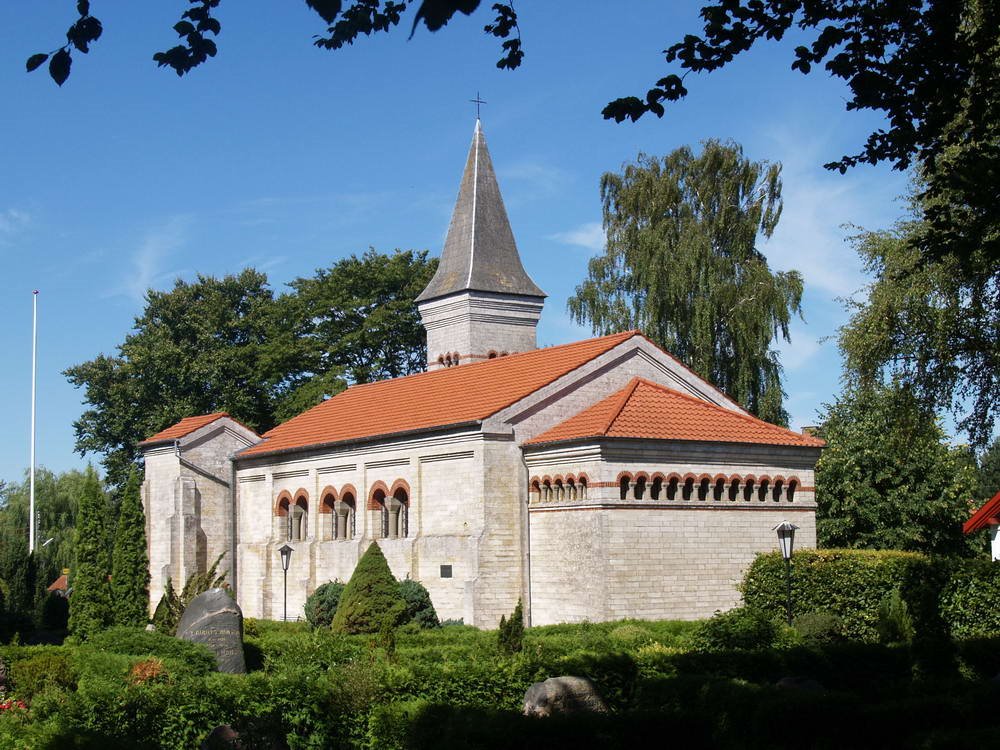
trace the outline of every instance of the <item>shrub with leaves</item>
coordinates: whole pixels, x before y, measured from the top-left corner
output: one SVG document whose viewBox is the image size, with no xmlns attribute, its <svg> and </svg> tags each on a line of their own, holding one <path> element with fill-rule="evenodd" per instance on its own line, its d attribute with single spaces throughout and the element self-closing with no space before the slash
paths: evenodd
<svg viewBox="0 0 1000 750">
<path fill-rule="evenodd" d="M 153 614 L 153 623 L 157 631 L 169 635 L 174 635 L 181 618 L 186 608 L 195 597 L 212 588 L 222 587 L 225 582 L 226 572 L 218 573 L 218 567 L 225 553 L 222 553 L 204 573 L 191 575 L 179 595 L 174 590 L 172 579 L 168 578 L 164 593 Z"/>
<path fill-rule="evenodd" d="M 358 563 L 340 598 L 331 626 L 335 632 L 350 634 L 365 633 L 372 634 L 381 632 L 387 623 L 391 628 L 401 623 L 406 610 L 406 603 L 400 595 L 399 587 L 377 543 L 372 542 Z"/>
<path fill-rule="evenodd" d="M 692 635 L 692 644 L 695 650 L 708 652 L 767 649 L 773 647 L 778 641 L 782 628 L 774 617 L 758 609 L 750 607 L 740 607 L 724 612 L 719 612 L 699 626 Z"/>
<path fill-rule="evenodd" d="M 29 701 L 37 694 L 48 688 L 71 689 L 76 688 L 77 676 L 76 671 L 67 655 L 60 653 L 43 653 L 14 662 L 11 668 L 11 679 L 15 695 L 22 699 Z"/>
<path fill-rule="evenodd" d="M 406 611 L 404 617 L 404 623 L 415 623 L 421 628 L 435 628 L 440 627 L 440 621 L 426 588 L 418 581 L 413 580 L 408 577 L 399 583 L 400 594 L 406 604 Z"/>
<path fill-rule="evenodd" d="M 509 620 L 502 615 L 498 630 L 498 647 L 501 653 L 511 655 L 522 651 L 524 634 L 523 608 L 520 598 Z"/>
<path fill-rule="evenodd" d="M 313 628 L 330 627 L 346 584 L 339 581 L 332 581 L 320 585 L 307 599 L 305 605 L 305 615 L 307 620 Z"/>
<path fill-rule="evenodd" d="M 877 627 L 880 642 L 887 645 L 906 644 L 911 642 L 915 633 L 912 619 L 909 613 L 909 609 L 898 588 L 895 588 L 885 596 L 879 606 L 878 614 Z"/>
</svg>

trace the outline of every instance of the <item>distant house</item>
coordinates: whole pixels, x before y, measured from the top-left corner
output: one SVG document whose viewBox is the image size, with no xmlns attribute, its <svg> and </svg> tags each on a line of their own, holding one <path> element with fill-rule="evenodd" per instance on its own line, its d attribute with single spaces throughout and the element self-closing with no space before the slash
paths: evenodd
<svg viewBox="0 0 1000 750">
<path fill-rule="evenodd" d="M 975 512 L 972 516 L 963 526 L 964 533 L 969 534 L 988 527 L 991 541 L 991 556 L 993 560 L 1000 560 L 1000 536 L 997 531 L 1000 527 L 1000 492 L 996 493 L 991 499 Z"/>
<path fill-rule="evenodd" d="M 68 578 L 66 574 L 62 574 L 47 587 L 47 591 L 57 594 L 64 597 L 68 597 Z"/>
</svg>

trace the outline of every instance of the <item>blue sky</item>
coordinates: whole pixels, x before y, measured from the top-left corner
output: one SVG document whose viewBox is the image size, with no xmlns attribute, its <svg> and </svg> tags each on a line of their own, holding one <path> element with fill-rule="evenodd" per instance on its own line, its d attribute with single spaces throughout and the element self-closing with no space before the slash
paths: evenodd
<svg viewBox="0 0 1000 750">
<path fill-rule="evenodd" d="M 439 254 L 474 125 L 476 91 L 484 98 L 483 124 L 525 267 L 549 296 L 539 330 L 540 344 L 564 343 L 590 334 L 569 320 L 565 301 L 585 275 L 587 259 L 601 250 L 599 177 L 643 152 L 660 155 L 707 138 L 733 138 L 750 158 L 783 163 L 785 209 L 777 233 L 761 247 L 774 269 L 799 269 L 805 277 L 804 319 L 794 323 L 792 344 L 781 346 L 792 426 L 815 423 L 818 408 L 839 392 L 840 362 L 832 336 L 846 317 L 838 298 L 857 292 L 866 283 L 843 226 L 888 227 L 901 213 L 907 177 L 883 167 L 861 167 L 844 176 L 826 172 L 821 165 L 857 148 L 881 119 L 869 113 L 845 113 L 846 88 L 820 71 L 806 77 L 790 70 L 794 38 L 758 49 L 721 72 L 687 79 L 691 95 L 661 118 L 617 125 L 600 118 L 601 107 L 616 96 L 641 93 L 668 70 L 659 51 L 698 28 L 698 2 L 630 3 L 522 3 L 518 6 L 526 55 L 520 70 L 497 71 L 499 45 L 480 30 L 492 17 L 487 7 L 433 35 L 420 28 L 409 42 L 406 30 L 370 38 L 338 52 L 317 50 L 310 41 L 325 25 L 300 2 L 253 0 L 221 3 L 220 55 L 182 80 L 151 62 L 152 53 L 175 44 L 174 25 L 187 2 L 96 0 L 92 5 L 106 31 L 89 56 L 76 54 L 72 76 L 61 90 L 41 71 L 25 74 L 24 59 L 56 46 L 73 17 L 73 3 L 3 3 L 0 9 L 0 78 L 4 148 L 0 150 L 0 254 L 2 281 L 0 345 L 7 362 L 0 375 L 4 428 L 0 433 L 0 479 L 17 479 L 29 462 L 31 291 L 39 288 L 38 463 L 58 471 L 85 464 L 73 450 L 72 422 L 82 411 L 82 395 L 60 375 L 64 368 L 114 350 L 130 329 L 147 288 L 168 289 L 176 278 L 233 273 L 248 265 L 267 272 L 277 292 L 291 280 L 365 249 L 417 248 Z"/>
</svg>

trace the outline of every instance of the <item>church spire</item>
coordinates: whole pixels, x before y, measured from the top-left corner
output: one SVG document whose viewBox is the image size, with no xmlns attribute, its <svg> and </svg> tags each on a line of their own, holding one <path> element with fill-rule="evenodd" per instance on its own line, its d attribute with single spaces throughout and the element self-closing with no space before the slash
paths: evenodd
<svg viewBox="0 0 1000 750">
<path fill-rule="evenodd" d="M 447 236 L 436 273 L 416 301 L 428 336 L 428 369 L 446 367 L 536 348 L 536 328 L 546 295 L 530 278 L 522 265 L 500 192 L 480 122 L 478 118 Z"/>
<path fill-rule="evenodd" d="M 522 265 L 500 192 L 480 121 L 477 119 L 473 138 L 437 273 L 416 300 L 421 302 L 469 290 L 545 298 L 545 294 L 530 278 Z"/>
</svg>

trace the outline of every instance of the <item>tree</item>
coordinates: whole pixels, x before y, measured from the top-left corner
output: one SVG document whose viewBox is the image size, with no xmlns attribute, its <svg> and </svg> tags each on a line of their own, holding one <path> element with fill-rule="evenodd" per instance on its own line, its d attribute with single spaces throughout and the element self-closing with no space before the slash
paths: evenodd
<svg viewBox="0 0 1000 750">
<path fill-rule="evenodd" d="M 362 257 L 352 256 L 340 260 L 327 269 L 318 269 L 312 278 L 297 278 L 290 285 L 294 292 L 279 299 L 280 330 L 288 332 L 293 340 L 299 342 L 298 370 L 291 375 L 289 393 L 279 407 L 279 417 L 285 419 L 295 415 L 343 389 L 347 383 L 366 383 L 422 371 L 426 364 L 426 341 L 415 299 L 429 282 L 437 267 L 437 259 L 428 259 L 426 251 L 396 250 L 391 254 L 381 254 L 370 248 Z"/>
<path fill-rule="evenodd" d="M 976 498 L 980 503 L 989 500 L 1000 491 L 1000 437 L 997 437 L 983 453 L 978 462 L 978 478 L 976 494 Z"/>
<path fill-rule="evenodd" d="M 330 626 L 346 585 L 339 581 L 331 581 L 321 585 L 311 594 L 307 598 L 304 608 L 306 619 L 313 628 L 324 628 Z"/>
<path fill-rule="evenodd" d="M 951 255 L 963 260 L 980 251 L 993 258 L 1000 257 L 1000 224 L 995 211 L 1000 161 L 1000 6 L 992 0 L 866 0 L 850 3 L 827 0 L 719 0 L 702 8 L 704 36 L 690 35 L 665 49 L 666 62 L 677 63 L 685 73 L 665 75 L 642 97 L 631 96 L 611 102 L 603 111 L 606 118 L 635 120 L 648 112 L 664 116 L 663 102 L 680 100 L 688 93 L 683 81 L 689 73 L 710 72 L 724 67 L 761 40 L 778 41 L 795 25 L 812 40 L 795 48 L 792 68 L 806 74 L 822 62 L 830 74 L 846 82 L 851 92 L 846 109 L 884 112 L 890 126 L 872 132 L 861 151 L 825 165 L 842 172 L 856 164 L 888 161 L 901 171 L 916 161 L 926 182 L 924 193 L 927 224 L 919 246 L 927 258 Z"/>
<path fill-rule="evenodd" d="M 821 546 L 904 550 L 937 554 L 970 554 L 970 548 L 960 528 L 969 515 L 968 497 L 975 481 L 975 468 L 964 450 L 950 447 L 932 409 L 907 387 L 875 385 L 869 388 L 849 388 L 826 412 L 820 434 L 828 443 L 816 467 L 818 541 Z"/>
<path fill-rule="evenodd" d="M 440 627 L 440 621 L 426 588 L 421 582 L 411 579 L 407 577 L 399 583 L 399 592 L 406 605 L 406 609 L 403 618 L 404 623 L 415 623 L 422 628 L 435 628 Z"/>
<path fill-rule="evenodd" d="M 195 573 L 189 576 L 179 595 L 173 585 L 172 578 L 168 577 L 163 594 L 154 611 L 152 622 L 157 632 L 173 636 L 186 609 L 193 599 L 212 588 L 225 587 L 226 572 L 219 572 L 218 567 L 224 555 L 223 553 L 218 556 L 210 567 L 202 573 Z"/>
<path fill-rule="evenodd" d="M 92 467 L 88 467 L 78 504 L 77 535 L 77 561 L 73 570 L 70 608 L 69 629 L 73 634 L 86 639 L 112 624 L 112 597 L 108 578 L 111 571 L 107 522 L 110 508 L 97 473 Z"/>
<path fill-rule="evenodd" d="M 274 384 L 289 367 L 282 362 L 284 350 L 269 345 L 274 300 L 265 275 L 249 269 L 221 279 L 199 275 L 194 283 L 177 280 L 172 291 L 148 291 L 146 308 L 114 357 L 104 355 L 67 369 L 64 373 L 75 386 L 85 388 L 85 400 L 90 406 L 74 424 L 77 451 L 103 453 L 108 483 L 121 487 L 138 457 L 138 442 L 186 416 L 224 410 L 253 429 L 266 430 L 274 425 Z"/>
<path fill-rule="evenodd" d="M 603 223 L 607 239 L 605 252 L 589 262 L 589 277 L 569 300 L 570 316 L 601 334 L 637 327 L 691 368 L 742 403 L 747 409 L 768 421 L 786 424 L 779 360 L 770 345 L 779 334 L 788 341 L 790 316 L 801 312 L 802 280 L 797 271 L 773 273 L 757 246 L 757 233 L 769 238 L 776 227 L 782 208 L 780 166 L 746 159 L 739 144 L 709 140 L 698 156 L 685 146 L 660 159 L 640 154 L 635 164 L 625 164 L 622 174 L 606 173 L 601 180 Z"/>
<path fill-rule="evenodd" d="M 64 371 L 71 383 L 84 389 L 88 408 L 74 424 L 77 451 L 102 453 L 109 484 L 121 487 L 139 457 L 138 442 L 187 416 L 223 411 L 255 430 L 263 431 L 341 391 L 348 383 L 406 374 L 424 367 L 426 350 L 414 300 L 436 268 L 436 260 L 427 260 L 426 252 L 398 251 L 386 256 L 370 250 L 361 258 L 350 256 L 309 278 L 300 278 L 292 283 L 293 291 L 275 300 L 265 274 L 249 269 L 221 279 L 200 275 L 195 282 L 177 281 L 170 292 L 148 291 L 146 307 L 115 356 L 102 355 Z"/>
<path fill-rule="evenodd" d="M 141 499 L 141 481 L 137 470 L 133 467 L 122 492 L 118 510 L 118 521 L 115 530 L 112 560 L 111 585 L 115 625 L 144 627 L 149 619 L 149 582 L 150 578 L 144 515 Z"/>
<path fill-rule="evenodd" d="M 502 614 L 498 629 L 498 648 L 501 653 L 511 655 L 521 652 L 523 648 L 524 625 L 522 601 L 519 599 L 509 621 Z"/>
<path fill-rule="evenodd" d="M 367 633 L 376 634 L 400 624 L 406 610 L 406 603 L 400 595 L 399 584 L 392 574 L 378 543 L 372 542 L 359 561 L 340 598 L 331 626 L 334 632 L 349 634 Z"/>
<path fill-rule="evenodd" d="M 852 241 L 873 281 L 860 300 L 848 301 L 853 315 L 838 335 L 849 381 L 864 387 L 877 383 L 896 381 L 907 385 L 921 401 L 933 409 L 951 410 L 958 418 L 958 427 L 967 432 L 973 445 L 983 446 L 991 439 L 1000 403 L 1000 266 L 978 254 L 964 266 L 954 255 L 930 262 L 923 258 L 914 237 L 923 230 L 924 221 L 911 218 L 886 231 L 862 231 Z"/>
</svg>

